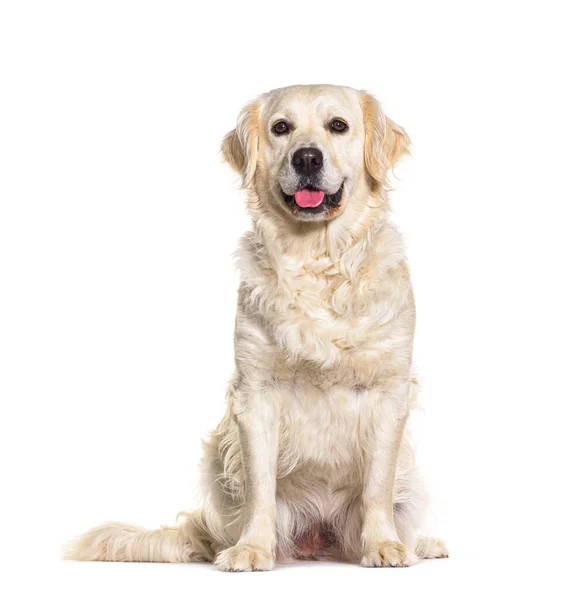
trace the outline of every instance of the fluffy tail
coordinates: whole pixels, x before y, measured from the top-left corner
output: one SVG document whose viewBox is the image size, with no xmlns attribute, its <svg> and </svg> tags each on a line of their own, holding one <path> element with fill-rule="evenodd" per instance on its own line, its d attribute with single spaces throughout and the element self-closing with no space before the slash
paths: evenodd
<svg viewBox="0 0 577 600">
<path fill-rule="evenodd" d="M 127 562 L 158 562 L 181 563 L 203 561 L 212 559 L 209 545 L 196 535 L 195 515 L 187 515 L 186 520 L 177 527 L 165 527 L 155 530 L 148 530 L 135 526 L 112 522 L 106 523 L 92 529 L 71 541 L 64 550 L 64 558 L 69 560 Z"/>
</svg>

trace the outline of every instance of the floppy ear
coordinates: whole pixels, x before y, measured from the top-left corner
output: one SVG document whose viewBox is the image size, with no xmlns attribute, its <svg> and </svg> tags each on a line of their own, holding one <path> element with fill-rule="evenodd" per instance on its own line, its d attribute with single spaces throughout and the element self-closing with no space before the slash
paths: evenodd
<svg viewBox="0 0 577 600">
<path fill-rule="evenodd" d="M 387 171 L 392 168 L 402 156 L 409 153 L 410 139 L 403 129 L 390 119 L 385 116 L 377 100 L 368 93 L 363 92 L 361 102 L 363 113 L 365 133 L 365 141 L 364 150 L 365 164 L 368 172 L 374 180 L 380 184 L 387 184 Z"/>
<path fill-rule="evenodd" d="M 258 149 L 258 139 L 260 108 L 260 102 L 253 102 L 245 107 L 240 114 L 237 121 L 237 127 L 225 136 L 221 145 L 221 153 L 223 158 L 242 178 L 242 187 L 247 188 L 252 184 L 256 170 Z"/>
</svg>

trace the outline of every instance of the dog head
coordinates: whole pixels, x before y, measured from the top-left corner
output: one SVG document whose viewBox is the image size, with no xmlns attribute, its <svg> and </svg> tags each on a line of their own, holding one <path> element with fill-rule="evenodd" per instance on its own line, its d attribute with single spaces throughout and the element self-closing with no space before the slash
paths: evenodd
<svg viewBox="0 0 577 600">
<path fill-rule="evenodd" d="M 347 210 L 347 205 L 353 197 L 368 198 L 368 193 L 387 185 L 387 174 L 401 156 L 408 151 L 409 140 L 405 132 L 383 113 L 377 101 L 371 95 L 350 88 L 325 85 L 295 86 L 271 91 L 245 107 L 239 116 L 236 129 L 228 133 L 222 144 L 222 153 L 225 159 L 242 177 L 243 188 L 256 191 L 260 203 L 272 203 L 271 208 L 300 221 L 319 221 L 333 219 Z"/>
</svg>

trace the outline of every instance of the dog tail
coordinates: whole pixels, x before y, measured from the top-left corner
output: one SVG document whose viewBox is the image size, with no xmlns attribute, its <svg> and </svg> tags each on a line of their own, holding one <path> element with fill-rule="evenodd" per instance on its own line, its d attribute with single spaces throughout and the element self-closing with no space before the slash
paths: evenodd
<svg viewBox="0 0 577 600">
<path fill-rule="evenodd" d="M 201 516 L 197 513 L 185 514 L 186 518 L 178 526 L 149 530 L 140 527 L 114 522 L 108 522 L 92 529 L 72 540 L 64 549 L 64 558 L 68 560 L 123 562 L 154 562 L 183 563 L 203 561 L 212 559 L 210 548 L 198 535 L 197 519 Z"/>
</svg>

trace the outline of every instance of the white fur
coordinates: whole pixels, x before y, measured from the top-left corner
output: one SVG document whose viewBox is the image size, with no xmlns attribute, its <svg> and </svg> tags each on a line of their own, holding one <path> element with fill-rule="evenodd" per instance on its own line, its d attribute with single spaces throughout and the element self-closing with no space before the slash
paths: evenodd
<svg viewBox="0 0 577 600">
<path fill-rule="evenodd" d="M 154 561 L 181 562 L 212 559 L 223 570 L 264 570 L 272 568 L 275 560 L 318 551 L 327 541 L 344 559 L 360 561 L 364 566 L 408 566 L 417 558 L 447 556 L 443 542 L 416 536 L 426 503 L 405 426 L 418 388 L 411 372 L 415 312 L 412 291 L 401 238 L 388 219 L 387 172 L 409 147 L 405 132 L 384 115 L 371 95 L 351 89 L 328 86 L 297 86 L 268 93 L 247 107 L 239 117 L 238 126 L 223 141 L 223 156 L 242 175 L 254 228 L 241 239 L 238 257 L 241 278 L 235 334 L 236 371 L 229 390 L 226 414 L 205 445 L 203 468 L 205 499 L 201 509 L 184 517 L 179 526 L 150 532 L 118 524 L 105 524 L 73 541 L 68 557 L 83 560 Z M 321 179 L 326 193 L 333 193 L 343 182 L 344 192 L 340 207 L 325 214 L 306 218 L 284 201 L 282 193 L 293 194 L 299 182 L 290 164 L 294 150 L 305 145 L 320 148 L 326 160 Z M 271 134 L 271 125 L 280 118 L 290 119 L 295 131 L 282 137 Z M 328 118 L 345 118 L 350 128 L 345 135 L 336 135 L 327 128 Z"/>
</svg>

